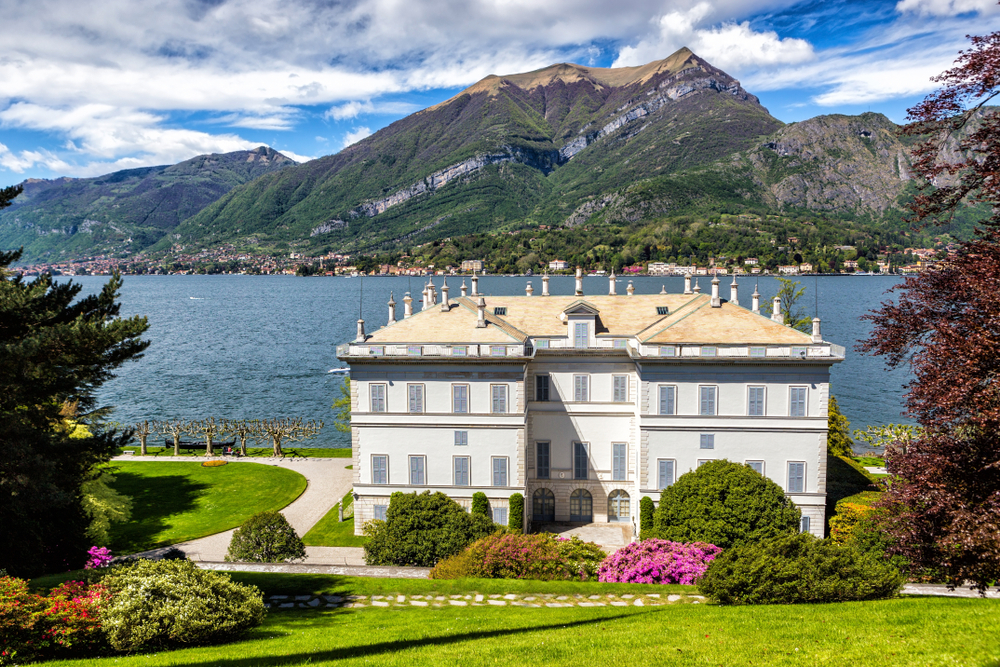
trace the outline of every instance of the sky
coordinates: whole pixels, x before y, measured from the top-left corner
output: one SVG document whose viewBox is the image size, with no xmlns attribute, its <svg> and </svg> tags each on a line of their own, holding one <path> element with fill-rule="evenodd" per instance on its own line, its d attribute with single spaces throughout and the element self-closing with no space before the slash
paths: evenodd
<svg viewBox="0 0 1000 667">
<path fill-rule="evenodd" d="M 89 177 L 129 168 L 175 163 L 201 154 L 227 152 L 268 145 L 300 162 L 335 153 L 398 119 L 446 99 L 485 76 L 532 71 L 561 61 L 601 67 L 633 66 L 662 59 L 684 46 L 736 78 L 777 118 L 789 122 L 829 113 L 881 112 L 897 123 L 905 121 L 907 109 L 936 88 L 930 78 L 948 69 L 968 42 L 966 35 L 1000 31 L 1000 7 L 992 0 L 630 0 L 143 0 L 0 0 L 0 187 L 32 178 Z"/>
</svg>

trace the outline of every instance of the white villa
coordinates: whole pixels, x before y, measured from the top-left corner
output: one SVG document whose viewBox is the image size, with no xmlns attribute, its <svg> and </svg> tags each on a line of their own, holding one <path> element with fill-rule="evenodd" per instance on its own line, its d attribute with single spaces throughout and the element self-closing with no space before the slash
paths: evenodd
<svg viewBox="0 0 1000 667">
<path fill-rule="evenodd" d="M 782 325 L 779 315 L 761 316 L 756 290 L 749 309 L 740 306 L 734 278 L 728 301 L 719 297 L 719 278 L 713 279 L 711 296 L 691 288 L 688 275 L 684 294 L 636 294 L 630 282 L 626 294 L 617 294 L 612 274 L 607 295 L 584 295 L 579 271 L 574 295 L 549 295 L 547 275 L 537 296 L 529 281 L 525 296 L 479 295 L 474 275 L 471 292 L 452 299 L 447 285 L 425 287 L 422 311 L 413 312 L 411 296 L 405 295 L 403 317 L 396 319 L 396 303 L 390 297 L 388 325 L 368 335 L 359 320 L 357 340 L 338 347 L 338 358 L 350 364 L 356 532 L 367 519 L 384 518 L 391 492 L 442 491 L 468 508 L 475 491 L 488 495 L 495 521 L 507 524 L 508 500 L 516 492 L 525 496 L 525 529 L 541 522 L 628 522 L 637 534 L 639 501 L 645 495 L 658 502 L 660 490 L 705 461 L 722 458 L 747 464 L 776 482 L 803 512 L 802 529 L 822 537 L 825 515 L 827 414 L 830 367 L 844 358 L 844 348 L 822 340 L 817 318 L 811 336 Z"/>
</svg>

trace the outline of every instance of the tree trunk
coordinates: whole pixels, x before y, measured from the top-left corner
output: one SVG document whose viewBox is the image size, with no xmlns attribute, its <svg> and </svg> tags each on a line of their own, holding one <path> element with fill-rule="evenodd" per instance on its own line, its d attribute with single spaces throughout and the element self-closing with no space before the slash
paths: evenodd
<svg viewBox="0 0 1000 667">
<path fill-rule="evenodd" d="M 140 453 L 143 457 L 147 455 L 147 435 L 139 435 L 140 443 Z"/>
<path fill-rule="evenodd" d="M 240 442 L 240 446 L 241 456 L 246 457 L 247 455 L 246 446 L 246 442 L 247 438 L 246 434 L 239 434 Z"/>
<path fill-rule="evenodd" d="M 278 457 L 283 456 L 281 445 L 281 437 L 277 435 L 272 435 L 273 447 L 273 456 Z"/>
<path fill-rule="evenodd" d="M 173 456 L 180 456 L 180 443 L 181 433 L 174 433 L 174 449 Z"/>
<path fill-rule="evenodd" d="M 206 434 L 206 456 L 211 456 L 214 454 L 213 447 L 213 434 Z"/>
</svg>

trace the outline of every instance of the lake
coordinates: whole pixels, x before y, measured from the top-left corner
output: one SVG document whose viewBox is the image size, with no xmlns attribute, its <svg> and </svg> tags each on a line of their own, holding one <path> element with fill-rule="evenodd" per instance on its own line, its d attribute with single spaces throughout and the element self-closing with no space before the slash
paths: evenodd
<svg viewBox="0 0 1000 667">
<path fill-rule="evenodd" d="M 369 332 L 385 324 L 390 290 L 402 311 L 402 296 L 407 290 L 418 300 L 426 278 L 386 277 L 348 278 L 234 275 L 230 276 L 126 276 L 121 293 L 122 315 L 145 314 L 151 324 L 146 336 L 152 343 L 142 359 L 125 365 L 99 392 L 101 403 L 115 405 L 114 419 L 125 422 L 147 419 L 198 419 L 207 417 L 248 418 L 296 416 L 326 421 L 326 428 L 309 446 L 332 447 L 349 446 L 349 436 L 334 430 L 332 406 L 342 377 L 328 372 L 343 365 L 336 359 L 336 345 L 354 339 L 359 311 L 363 314 Z M 847 359 L 832 369 L 832 391 L 854 428 L 900 421 L 908 371 L 887 371 L 880 359 L 862 356 L 852 348 L 869 334 L 870 324 L 859 317 L 890 297 L 884 293 L 902 279 L 891 276 L 801 277 L 806 292 L 800 303 L 811 317 L 818 305 L 824 339 L 847 347 Z M 537 296 L 541 291 L 541 278 L 484 276 L 480 280 L 480 292 L 501 295 L 523 294 L 526 281 L 531 280 Z M 683 291 L 683 277 L 633 277 L 636 293 L 658 293 L 664 284 L 669 292 Z M 770 301 L 779 287 L 777 279 L 759 278 L 762 309 L 770 313 Z M 550 293 L 567 294 L 575 288 L 573 276 L 551 277 Z M 604 277 L 584 278 L 584 293 L 607 294 L 608 280 Z M 86 276 L 72 279 L 84 286 L 83 294 L 96 293 L 109 278 Z M 739 278 L 741 303 L 748 304 L 757 278 Z M 458 295 L 462 277 L 448 279 L 453 295 Z M 727 297 L 731 278 L 723 278 L 721 294 Z M 624 294 L 629 279 L 619 279 L 618 294 Z M 710 291 L 709 278 L 699 279 L 704 292 Z"/>
</svg>

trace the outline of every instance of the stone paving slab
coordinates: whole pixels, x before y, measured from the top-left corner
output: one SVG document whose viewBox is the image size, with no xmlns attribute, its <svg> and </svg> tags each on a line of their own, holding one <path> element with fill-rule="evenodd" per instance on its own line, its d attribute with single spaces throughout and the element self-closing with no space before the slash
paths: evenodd
<svg viewBox="0 0 1000 667">
<path fill-rule="evenodd" d="M 342 599 L 336 596 L 308 596 L 270 595 L 265 602 L 266 607 L 278 609 L 296 608 L 303 609 L 319 609 L 342 608 L 354 609 L 373 608 L 447 608 L 453 606 L 486 606 L 503 607 L 512 606 L 545 609 L 560 609 L 578 607 L 589 608 L 604 607 L 609 605 L 616 607 L 639 606 L 662 606 L 668 604 L 700 604 L 706 599 L 699 595 L 679 595 L 669 596 L 676 599 L 668 603 L 660 600 L 658 595 L 631 596 L 631 601 L 620 600 L 613 595 L 602 595 L 585 598 L 579 595 L 573 597 L 548 595 L 545 601 L 539 600 L 542 596 L 523 596 L 519 594 L 487 595 L 469 595 L 436 596 L 432 595 L 360 596 L 352 595 Z"/>
<path fill-rule="evenodd" d="M 429 579 L 430 568 L 406 567 L 314 565 L 307 563 L 278 563 L 274 564 L 258 563 L 204 562 L 197 562 L 200 568 L 220 571 L 316 574 L 327 574 L 360 577 L 393 578 L 402 579 Z"/>
<path fill-rule="evenodd" d="M 960 588 L 953 590 L 949 590 L 944 584 L 905 584 L 902 589 L 902 594 L 973 598 L 981 597 L 978 591 L 972 590 L 968 588 Z M 1000 599 L 1000 587 L 995 587 L 986 591 L 985 597 L 995 599 Z"/>
</svg>

